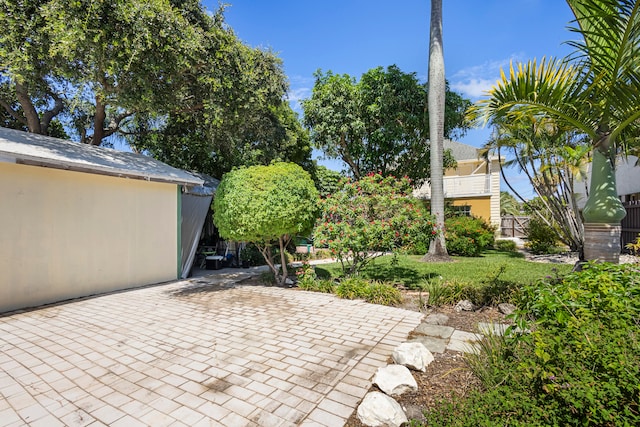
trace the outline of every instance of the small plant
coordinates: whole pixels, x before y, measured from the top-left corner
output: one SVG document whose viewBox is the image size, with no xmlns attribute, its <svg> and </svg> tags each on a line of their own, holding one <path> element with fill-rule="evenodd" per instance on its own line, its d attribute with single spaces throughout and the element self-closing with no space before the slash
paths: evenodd
<svg viewBox="0 0 640 427">
<path fill-rule="evenodd" d="M 625 248 L 629 250 L 633 256 L 639 256 L 640 254 L 640 234 L 638 234 L 635 243 L 629 243 L 625 245 Z"/>
<path fill-rule="evenodd" d="M 368 296 L 369 281 L 366 279 L 358 277 L 349 277 L 341 280 L 339 284 L 336 288 L 335 292 L 338 297 L 346 299 L 364 299 Z"/>
<path fill-rule="evenodd" d="M 401 292 L 395 287 L 393 285 L 381 282 L 373 282 L 369 284 L 365 300 L 370 303 L 389 306 L 398 305 L 402 303 L 403 298 Z"/>
<path fill-rule="evenodd" d="M 468 257 L 479 256 L 481 252 L 491 247 L 494 243 L 494 238 L 495 228 L 488 224 L 483 219 L 467 216 L 454 216 L 446 220 L 445 225 L 445 237 L 448 252 L 453 255 L 466 256 Z"/>
<path fill-rule="evenodd" d="M 516 252 L 517 250 L 517 246 L 515 242 L 511 240 L 496 240 L 494 244 L 494 249 L 505 252 Z"/>
<path fill-rule="evenodd" d="M 445 285 L 441 278 L 437 279 L 433 279 L 425 281 L 420 287 L 427 292 L 426 306 L 437 307 L 445 304 L 445 301 L 449 301 L 449 291 Z"/>
<path fill-rule="evenodd" d="M 490 333 L 484 335 L 482 340 L 477 343 L 479 351 L 465 354 L 465 362 L 471 371 L 482 383 L 488 389 L 493 388 L 503 383 L 505 379 L 504 373 L 508 370 L 507 364 L 514 363 L 510 354 L 509 343 L 504 335 Z"/>
<path fill-rule="evenodd" d="M 480 294 L 478 300 L 473 302 L 478 305 L 495 305 L 502 302 L 515 302 L 519 289 L 518 284 L 512 281 L 506 280 L 500 278 L 506 270 L 506 265 L 501 265 L 494 271 L 487 274 L 486 278 L 482 281 L 482 285 L 480 288 Z"/>
<path fill-rule="evenodd" d="M 302 263 L 302 265 L 296 272 L 297 280 L 297 284 L 299 288 L 307 290 L 312 287 L 313 287 L 317 278 L 314 267 L 310 265 L 308 261 L 306 261 Z"/>
<path fill-rule="evenodd" d="M 471 295 L 475 294 L 475 288 L 473 284 L 469 282 L 457 280 L 452 280 L 445 283 L 440 276 L 439 278 L 427 280 L 420 287 L 428 293 L 427 301 L 427 305 L 434 307 L 446 305 L 452 305 L 462 299 L 472 299 Z"/>
<path fill-rule="evenodd" d="M 324 293 L 334 293 L 336 285 L 334 281 L 332 280 L 319 279 L 311 282 L 305 282 L 297 285 L 302 289 L 308 291 Z"/>
<path fill-rule="evenodd" d="M 527 228 L 527 241 L 524 246 L 534 254 L 550 254 L 558 252 L 557 245 L 559 239 L 556 230 L 537 217 L 532 217 Z"/>
</svg>

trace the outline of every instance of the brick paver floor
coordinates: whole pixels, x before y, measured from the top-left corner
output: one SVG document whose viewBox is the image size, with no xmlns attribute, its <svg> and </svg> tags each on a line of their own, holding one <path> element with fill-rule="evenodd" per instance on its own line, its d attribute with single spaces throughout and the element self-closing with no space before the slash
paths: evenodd
<svg viewBox="0 0 640 427">
<path fill-rule="evenodd" d="M 13 313 L 0 317 L 0 426 L 251 426 L 342 426 L 367 391 L 377 368 L 385 364 L 392 351 L 421 322 L 421 313 L 340 299 L 330 295 L 288 289 L 237 284 L 219 279 L 185 281 L 110 294 L 29 311 Z"/>
</svg>

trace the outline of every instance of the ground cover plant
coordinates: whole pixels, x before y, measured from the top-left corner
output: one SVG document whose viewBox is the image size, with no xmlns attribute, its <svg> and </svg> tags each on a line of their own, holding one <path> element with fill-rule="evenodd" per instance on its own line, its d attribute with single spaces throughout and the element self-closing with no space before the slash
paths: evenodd
<svg viewBox="0 0 640 427">
<path fill-rule="evenodd" d="M 473 426 L 500 425 L 527 426 L 551 425 L 602 426 L 628 426 L 640 424 L 640 340 L 638 327 L 640 323 L 640 267 L 636 265 L 588 264 L 583 271 L 560 277 L 552 277 L 524 287 L 516 321 L 523 333 L 513 333 L 504 338 L 493 337 L 484 343 L 480 354 L 470 357 L 471 368 L 482 381 L 482 390 L 473 391 L 466 398 L 443 402 L 426 414 L 428 426 Z"/>
</svg>

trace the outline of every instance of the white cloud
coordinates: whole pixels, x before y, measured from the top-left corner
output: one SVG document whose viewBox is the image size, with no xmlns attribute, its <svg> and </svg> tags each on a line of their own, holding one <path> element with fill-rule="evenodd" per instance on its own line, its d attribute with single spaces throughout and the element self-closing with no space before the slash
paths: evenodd
<svg viewBox="0 0 640 427">
<path fill-rule="evenodd" d="M 306 87 L 300 87 L 296 88 L 290 88 L 287 98 L 288 102 L 290 102 L 292 107 L 295 111 L 301 111 L 301 101 L 310 97 L 313 89 Z"/>
<path fill-rule="evenodd" d="M 486 93 L 494 84 L 496 80 L 481 79 L 474 78 L 464 81 L 457 82 L 451 84 L 451 87 L 454 91 L 462 93 L 465 96 L 473 99 L 480 98 L 486 95 Z"/>
<path fill-rule="evenodd" d="M 458 71 L 451 77 L 450 82 L 451 88 L 474 100 L 485 96 L 487 91 L 500 79 L 500 69 L 508 69 L 511 62 L 515 63 L 521 61 L 522 54 L 512 54 L 509 58 L 498 60 L 486 61 L 485 63 L 465 68 Z"/>
<path fill-rule="evenodd" d="M 300 100 L 301 101 L 310 97 L 312 93 L 312 88 L 316 79 L 313 78 L 297 76 L 293 76 L 289 78 L 290 87 L 287 98 L 287 99 L 291 106 L 295 111 L 302 112 Z"/>
</svg>

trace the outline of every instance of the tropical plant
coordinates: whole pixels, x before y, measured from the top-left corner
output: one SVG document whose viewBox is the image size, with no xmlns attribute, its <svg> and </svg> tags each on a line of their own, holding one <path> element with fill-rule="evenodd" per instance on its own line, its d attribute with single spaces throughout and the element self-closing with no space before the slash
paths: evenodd
<svg viewBox="0 0 640 427">
<path fill-rule="evenodd" d="M 614 168 L 615 156 L 630 146 L 638 144 L 640 117 L 640 6 L 635 0 L 566 0 L 575 17 L 573 30 L 580 38 L 568 43 L 576 49 L 574 54 L 563 60 L 554 59 L 532 60 L 525 64 L 511 65 L 508 75 L 503 74 L 500 82 L 490 90 L 488 98 L 479 102 L 471 111 L 471 117 L 492 120 L 496 123 L 521 123 L 526 117 L 548 118 L 562 128 L 588 138 L 592 154 L 591 182 L 589 196 L 582 213 L 585 223 L 585 258 L 618 262 L 619 248 L 602 239 L 602 232 L 620 232 L 620 221 L 626 213 L 617 195 Z"/>
<path fill-rule="evenodd" d="M 533 217 L 530 220 L 526 228 L 526 235 L 527 241 L 524 246 L 534 254 L 548 254 L 558 252 L 557 245 L 559 238 L 557 230 L 540 219 L 540 217 Z"/>
<path fill-rule="evenodd" d="M 395 251 L 409 245 L 426 244 L 435 234 L 433 221 L 420 202 L 411 195 L 410 181 L 406 178 L 384 177 L 378 174 L 371 174 L 358 181 L 346 181 L 340 191 L 327 197 L 321 201 L 321 216 L 317 223 L 314 234 L 314 242 L 321 247 L 327 246 L 333 255 L 341 264 L 345 275 L 355 274 L 373 259 L 389 251 Z"/>
<path fill-rule="evenodd" d="M 479 346 L 479 353 L 467 357 L 470 367 L 482 382 L 483 388 L 452 402 L 447 402 L 426 414 L 428 426 L 482 426 L 497 425 L 525 426 L 631 426 L 640 424 L 640 389 L 636 386 L 640 381 L 640 337 L 637 330 L 640 317 L 640 273 L 637 266 L 602 263 L 588 263 L 583 271 L 549 278 L 537 283 L 526 285 L 520 289 L 514 327 L 509 328 L 504 336 L 490 336 Z"/>
<path fill-rule="evenodd" d="M 627 249 L 635 256 L 639 256 L 640 254 L 640 233 L 636 238 L 635 242 L 631 242 L 626 244 L 625 247 Z"/>
<path fill-rule="evenodd" d="M 579 212 L 575 187 L 578 178 L 585 181 L 585 169 L 589 148 L 584 138 L 574 132 L 562 129 L 553 121 L 548 118 L 529 116 L 518 122 L 513 121 L 496 124 L 497 131 L 494 137 L 486 144 L 484 148 L 495 149 L 499 157 L 503 158 L 503 151 L 513 158 L 504 162 L 504 167 L 515 167 L 527 177 L 538 197 L 535 199 L 539 202 L 535 208 L 530 201 L 523 198 L 510 184 L 502 168 L 503 179 L 529 212 L 549 227 L 557 229 L 558 238 L 573 251 L 582 253 L 583 243 L 583 222 Z"/>
<path fill-rule="evenodd" d="M 318 194 L 310 175 L 296 164 L 280 162 L 267 166 L 256 166 L 237 169 L 226 174 L 217 189 L 214 201 L 214 221 L 222 238 L 238 241 L 252 242 L 258 247 L 279 284 L 284 284 L 287 277 L 287 256 L 286 247 L 293 236 L 310 232 L 317 213 Z M 273 256 L 272 245 L 277 242 L 282 274 L 280 275 Z"/>
<path fill-rule="evenodd" d="M 521 214 L 521 205 L 512 194 L 506 191 L 500 191 L 500 213 L 502 216 L 507 215 L 517 216 Z"/>
</svg>

